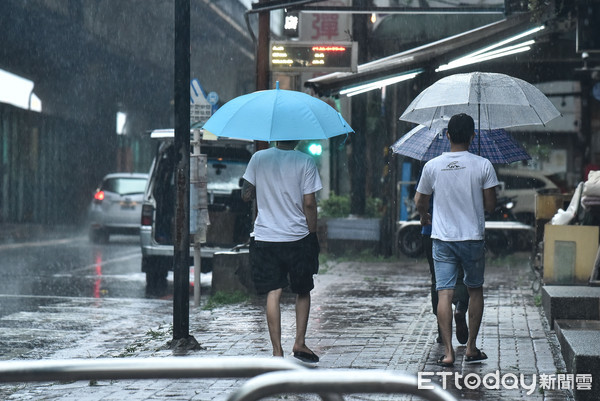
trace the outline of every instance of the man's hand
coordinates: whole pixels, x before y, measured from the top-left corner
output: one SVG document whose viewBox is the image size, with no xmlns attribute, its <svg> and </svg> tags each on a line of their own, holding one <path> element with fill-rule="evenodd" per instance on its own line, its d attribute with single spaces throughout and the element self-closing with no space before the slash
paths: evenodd
<svg viewBox="0 0 600 401">
<path fill-rule="evenodd" d="M 320 246 L 318 238 L 317 233 L 311 232 L 310 234 L 309 232 L 308 239 L 310 244 L 313 248 L 317 254 L 320 253 Z"/>
<path fill-rule="evenodd" d="M 431 195 L 427 195 L 417 192 L 416 193 L 414 199 L 417 210 L 420 216 L 421 225 L 431 225 L 431 215 L 429 212 L 429 206 Z"/>
<path fill-rule="evenodd" d="M 431 217 L 432 217 L 430 213 L 426 213 L 425 215 L 420 215 L 420 224 L 423 226 L 431 225 L 432 224 Z"/>
</svg>

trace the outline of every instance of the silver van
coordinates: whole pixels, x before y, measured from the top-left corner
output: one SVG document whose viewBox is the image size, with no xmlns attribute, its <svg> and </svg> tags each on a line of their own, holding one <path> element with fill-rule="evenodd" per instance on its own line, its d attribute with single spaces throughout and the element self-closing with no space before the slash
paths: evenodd
<svg viewBox="0 0 600 401">
<path fill-rule="evenodd" d="M 215 252 L 227 250 L 247 242 L 252 228 L 252 210 L 251 203 L 242 202 L 240 182 L 253 151 L 254 145 L 252 141 L 218 138 L 218 140 L 202 141 L 200 152 L 207 155 L 208 169 L 207 176 L 208 210 L 210 222 L 205 243 L 201 245 L 202 272 L 211 270 L 212 257 Z M 140 233 L 142 257 L 142 272 L 146 272 L 146 281 L 149 288 L 164 284 L 169 270 L 172 270 L 174 249 L 173 244 L 175 224 L 175 201 L 176 191 L 174 177 L 176 154 L 174 147 L 174 133 L 172 129 L 152 131 L 151 137 L 159 141 L 158 149 L 150 170 L 149 178 L 143 198 Z M 188 264 L 193 265 L 193 248 L 190 243 L 190 260 Z"/>
</svg>

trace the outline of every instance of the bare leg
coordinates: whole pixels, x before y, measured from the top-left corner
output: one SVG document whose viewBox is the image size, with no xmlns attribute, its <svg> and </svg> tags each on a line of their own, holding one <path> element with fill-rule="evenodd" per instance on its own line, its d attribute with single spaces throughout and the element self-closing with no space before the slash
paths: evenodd
<svg viewBox="0 0 600 401">
<path fill-rule="evenodd" d="M 309 292 L 304 294 L 298 294 L 296 300 L 296 337 L 295 342 L 293 347 L 293 351 L 301 351 L 311 353 L 312 351 L 306 346 L 305 341 L 305 337 L 307 329 L 309 314 L 311 302 L 311 297 Z"/>
<path fill-rule="evenodd" d="M 454 289 L 438 290 L 438 301 L 437 312 L 438 324 L 441 331 L 442 342 L 444 346 L 444 352 L 445 358 L 441 361 L 444 363 L 454 363 L 454 351 L 452 345 L 452 320 L 453 316 L 452 309 L 452 300 L 454 293 Z"/>
<path fill-rule="evenodd" d="M 482 319 L 484 306 L 483 293 L 483 287 L 477 288 L 468 288 L 470 298 L 469 299 L 468 316 L 469 314 L 469 337 L 466 346 L 465 356 L 475 356 L 477 353 L 476 342 Z"/>
<path fill-rule="evenodd" d="M 281 343 L 281 324 L 280 301 L 282 289 L 279 289 L 268 292 L 267 299 L 266 311 L 268 327 L 273 350 L 273 356 L 283 356 L 283 351 Z"/>
</svg>

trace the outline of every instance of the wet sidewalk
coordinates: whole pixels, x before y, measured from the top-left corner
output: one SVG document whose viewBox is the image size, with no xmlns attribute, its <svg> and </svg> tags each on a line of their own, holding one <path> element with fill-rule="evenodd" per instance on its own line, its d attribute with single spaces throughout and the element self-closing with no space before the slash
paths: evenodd
<svg viewBox="0 0 600 401">
<path fill-rule="evenodd" d="M 464 349 L 455 339 L 456 359 L 454 368 L 441 368 L 435 364 L 442 352 L 441 345 L 436 344 L 437 326 L 431 311 L 428 268 L 425 260 L 399 259 L 392 262 L 326 262 L 316 279 L 306 343 L 322 358 L 317 369 L 379 369 L 411 373 L 444 386 L 459 400 L 572 400 L 572 391 L 558 389 L 557 375 L 566 373 L 555 334 L 550 330 L 531 290 L 527 255 L 513 255 L 488 264 L 484 294 L 486 303 L 478 345 L 490 357 L 485 363 L 470 366 L 464 363 Z M 0 344 L 13 350 L 8 359 L 112 358 L 120 357 L 171 357 L 174 353 L 165 346 L 172 336 L 172 304 L 171 300 L 133 299 L 84 299 L 61 299 L 39 310 L 10 315 L 0 320 Z M 245 381 L 241 379 L 163 379 L 159 380 L 78 381 L 74 382 L 0 384 L 0 398 L 11 400 L 224 400 Z M 190 332 L 204 349 L 188 352 L 188 356 L 203 357 L 237 356 L 268 357 L 271 353 L 264 313 L 264 299 L 260 298 L 243 304 L 221 305 L 209 310 L 192 306 L 190 312 Z M 294 298 L 287 294 L 282 305 L 282 335 L 284 350 L 291 353 L 294 337 Z M 420 399 L 398 395 L 346 395 L 347 400 L 381 400 Z M 497 377 L 496 386 L 488 386 L 465 383 L 464 378 L 467 374 L 470 378 Z M 319 397 L 308 395 L 289 395 L 286 399 L 313 400 Z M 511 383 L 512 377 L 520 379 L 522 383 Z M 206 304 L 209 296 L 203 295 L 201 303 Z"/>
</svg>

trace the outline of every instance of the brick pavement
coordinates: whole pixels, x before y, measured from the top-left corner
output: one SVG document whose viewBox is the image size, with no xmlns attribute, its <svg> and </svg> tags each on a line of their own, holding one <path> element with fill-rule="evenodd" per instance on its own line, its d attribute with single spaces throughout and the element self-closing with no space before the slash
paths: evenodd
<svg viewBox="0 0 600 401">
<path fill-rule="evenodd" d="M 413 373 L 430 372 L 435 381 L 442 384 L 439 372 L 465 375 L 476 372 L 480 377 L 498 370 L 500 375 L 523 373 L 527 385 L 534 375 L 565 372 L 555 335 L 550 331 L 530 289 L 526 256 L 512 256 L 487 267 L 485 293 L 486 306 L 478 345 L 490 358 L 481 365 L 463 365 L 464 347 L 455 342 L 457 360 L 454 368 L 440 368 L 435 363 L 443 348 L 435 342 L 437 328 L 429 301 L 429 276 L 425 261 L 404 259 L 393 262 L 327 262 L 316 281 L 306 342 L 321 358 L 318 369 L 380 369 Z M 173 356 L 164 344 L 170 337 L 172 305 L 170 301 L 140 300 L 63 300 L 48 306 L 45 311 L 28 312 L 26 316 L 9 316 L 0 321 L 1 327 L 7 326 L 6 319 L 26 320 L 21 329 L 37 338 L 38 347 L 19 353 L 18 358 L 62 358 L 69 354 L 81 357 L 154 356 Z M 132 380 L 60 383 L 33 383 L 0 385 L 0 397 L 10 400 L 223 400 L 246 380 L 239 379 Z M 264 315 L 263 298 L 244 304 L 220 306 L 212 310 L 192 309 L 190 313 L 190 332 L 201 344 L 204 350 L 189 352 L 193 356 L 270 356 L 270 348 Z M 538 386 L 529 396 L 524 389 L 466 389 L 462 381 L 457 388 L 452 375 L 448 382 L 449 391 L 459 399 L 474 400 L 572 400 L 571 392 L 563 390 L 540 390 Z M 283 348 L 290 353 L 293 342 L 294 326 L 293 296 L 287 295 L 282 306 Z M 68 345 L 55 340 L 54 346 L 42 348 L 61 319 L 76 319 L 82 322 L 78 333 L 70 333 Z M 378 395 L 347 395 L 348 400 L 378 399 L 382 400 L 413 399 L 406 396 Z M 303 400 L 319 399 L 310 395 L 285 396 L 285 398 Z M 46 318 L 50 312 L 53 317 L 51 322 Z"/>
</svg>

